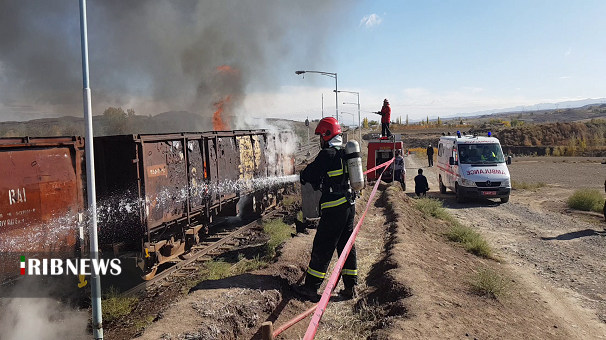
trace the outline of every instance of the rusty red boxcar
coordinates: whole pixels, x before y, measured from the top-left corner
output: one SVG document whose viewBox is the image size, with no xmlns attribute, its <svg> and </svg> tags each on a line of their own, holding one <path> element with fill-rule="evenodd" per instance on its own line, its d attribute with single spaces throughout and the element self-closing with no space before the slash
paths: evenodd
<svg viewBox="0 0 606 340">
<path fill-rule="evenodd" d="M 74 254 L 79 251 L 80 239 L 84 232 L 82 221 L 86 205 L 85 185 L 84 140 L 79 137 L 26 138 L 0 138 L 0 253 L 17 255 L 25 253 L 49 253 Z"/>
<path fill-rule="evenodd" d="M 97 188 L 100 210 L 100 243 L 113 248 L 114 252 L 140 251 L 140 267 L 152 277 L 157 266 L 182 254 L 192 245 L 196 244 L 214 217 L 223 215 L 235 215 L 240 197 L 253 192 L 252 209 L 260 211 L 267 205 L 267 190 L 259 189 L 255 186 L 255 181 L 270 176 L 292 174 L 294 170 L 294 158 L 281 151 L 276 154 L 274 150 L 282 137 L 271 137 L 265 130 L 240 130 L 197 133 L 110 136 L 95 138 L 95 164 Z M 276 162 L 279 166 L 269 163 Z"/>
</svg>

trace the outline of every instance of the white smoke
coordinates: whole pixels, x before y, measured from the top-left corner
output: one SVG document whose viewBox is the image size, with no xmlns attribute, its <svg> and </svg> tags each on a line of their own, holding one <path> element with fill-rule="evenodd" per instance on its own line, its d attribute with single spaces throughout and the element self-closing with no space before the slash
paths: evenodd
<svg viewBox="0 0 606 340">
<path fill-rule="evenodd" d="M 87 339 L 91 337 L 87 335 L 86 328 L 89 314 L 85 311 L 75 311 L 57 301 L 50 298 L 6 298 L 0 300 L 0 340 L 21 340 L 25 339 L 48 340 L 72 340 Z"/>
</svg>

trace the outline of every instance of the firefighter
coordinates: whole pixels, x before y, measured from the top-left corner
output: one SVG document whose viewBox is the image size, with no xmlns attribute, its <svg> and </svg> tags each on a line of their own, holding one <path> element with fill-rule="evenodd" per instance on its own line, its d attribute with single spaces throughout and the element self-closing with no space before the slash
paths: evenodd
<svg viewBox="0 0 606 340">
<path fill-rule="evenodd" d="M 426 151 L 427 152 L 428 162 L 428 166 L 431 167 L 433 166 L 433 161 L 434 149 L 430 143 Z"/>
<path fill-rule="evenodd" d="M 337 120 L 332 117 L 322 118 L 316 127 L 315 134 L 320 136 L 320 142 L 321 150 L 315 160 L 306 167 L 301 173 L 300 180 L 302 184 L 310 183 L 315 190 L 322 189 L 322 195 L 320 201 L 320 213 L 321 217 L 313 243 L 311 258 L 307 271 L 304 284 L 292 286 L 293 291 L 301 297 L 316 302 L 321 298 L 317 291 L 325 278 L 327 269 L 335 249 L 340 256 L 353 231 L 355 211 L 354 196 L 350 187 L 346 160 L 341 135 L 341 128 Z M 354 245 L 351 250 L 342 270 L 341 275 L 345 288 L 339 292 L 343 299 L 350 299 L 356 296 L 355 286 L 357 282 L 357 267 L 356 250 Z"/>
<path fill-rule="evenodd" d="M 405 190 L 404 174 L 406 173 L 405 167 L 405 163 L 404 159 L 401 155 L 401 154 L 400 150 L 396 150 L 396 156 L 394 162 L 394 179 L 399 182 L 400 182 L 404 190 Z"/>
<path fill-rule="evenodd" d="M 392 135 L 389 129 L 390 120 L 391 116 L 391 109 L 389 105 L 388 99 L 384 99 L 383 105 L 381 111 L 377 112 L 376 113 L 382 116 L 381 120 L 382 126 L 382 136 L 385 137 L 389 137 Z"/>
</svg>

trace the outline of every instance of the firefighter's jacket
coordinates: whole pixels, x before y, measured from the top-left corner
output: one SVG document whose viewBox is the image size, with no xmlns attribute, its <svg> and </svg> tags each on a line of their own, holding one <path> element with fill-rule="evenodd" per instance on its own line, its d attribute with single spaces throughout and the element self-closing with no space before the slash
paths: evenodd
<svg viewBox="0 0 606 340">
<path fill-rule="evenodd" d="M 391 113 L 391 109 L 389 105 L 383 105 L 381 110 L 380 113 L 381 117 L 382 115 L 381 122 L 382 123 L 390 123 Z"/>
<path fill-rule="evenodd" d="M 322 194 L 320 201 L 320 209 L 323 210 L 332 208 L 346 204 L 350 205 L 354 203 L 354 197 L 351 192 L 349 184 L 349 178 L 344 150 L 339 147 L 329 147 L 321 150 L 315 160 L 306 167 L 301 173 L 301 182 L 310 183 L 316 191 L 321 188 Z"/>
</svg>

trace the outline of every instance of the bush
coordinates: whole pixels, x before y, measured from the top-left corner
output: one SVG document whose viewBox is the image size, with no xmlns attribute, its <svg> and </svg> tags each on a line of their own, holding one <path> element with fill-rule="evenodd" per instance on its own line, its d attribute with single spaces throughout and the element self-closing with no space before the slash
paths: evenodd
<svg viewBox="0 0 606 340">
<path fill-rule="evenodd" d="M 109 291 L 107 292 L 102 300 L 102 317 L 104 322 L 110 322 L 121 317 L 128 315 L 138 303 L 138 299 L 134 297 L 124 297 L 120 295 L 119 290 L 114 287 L 110 287 Z"/>
<path fill-rule="evenodd" d="M 512 181 L 512 188 L 515 190 L 536 190 L 538 189 L 546 186 L 546 184 L 542 182 L 534 183 L 528 183 L 524 182 Z"/>
<path fill-rule="evenodd" d="M 444 209 L 442 201 L 430 198 L 422 198 L 415 200 L 415 207 L 422 212 L 426 217 L 431 216 L 448 222 L 452 226 L 446 235 L 449 240 L 454 242 L 461 243 L 467 251 L 475 255 L 486 258 L 493 258 L 492 249 L 484 238 L 472 228 L 461 225 L 457 220 Z"/>
<path fill-rule="evenodd" d="M 449 240 L 454 242 L 461 243 L 466 250 L 475 255 L 480 256 L 486 258 L 493 258 L 492 249 L 484 238 L 477 232 L 473 229 L 456 223 L 457 224 L 453 225 L 446 235 Z"/>
<path fill-rule="evenodd" d="M 496 272 L 490 269 L 483 268 L 479 270 L 472 279 L 471 284 L 473 291 L 477 294 L 483 296 L 487 296 L 495 299 L 505 294 L 507 290 L 508 286 L 508 280 L 501 276 Z"/>
<path fill-rule="evenodd" d="M 579 189 L 574 192 L 572 196 L 569 197 L 568 202 L 568 207 L 579 210 L 587 211 L 602 212 L 604 204 L 604 199 L 599 190 L 593 189 L 583 188 L 585 189 Z"/>
<path fill-rule="evenodd" d="M 430 216 L 441 219 L 450 221 L 451 217 L 443 207 L 443 203 L 440 200 L 432 198 L 420 198 L 415 201 L 415 207 L 420 211 L 426 216 Z"/>
</svg>

